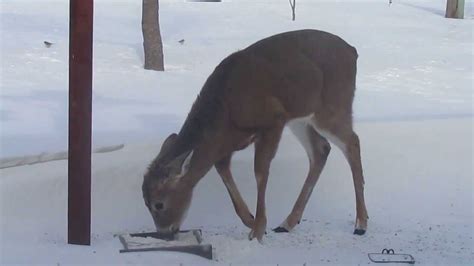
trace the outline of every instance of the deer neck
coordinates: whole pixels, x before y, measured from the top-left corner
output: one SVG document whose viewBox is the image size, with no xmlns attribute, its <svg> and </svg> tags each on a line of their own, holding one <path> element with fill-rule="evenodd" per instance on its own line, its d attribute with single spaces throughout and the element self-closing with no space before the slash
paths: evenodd
<svg viewBox="0 0 474 266">
<path fill-rule="evenodd" d="M 182 127 L 178 135 L 177 140 L 174 146 L 173 156 L 178 156 L 183 153 L 192 152 L 189 168 L 185 175 L 182 178 L 185 184 L 189 184 L 194 187 L 207 173 L 217 161 L 220 156 L 224 140 L 221 136 L 220 138 L 223 125 L 218 121 L 218 116 L 204 118 L 198 114 L 195 114 L 191 112 Z"/>
<path fill-rule="evenodd" d="M 178 135 L 174 157 L 182 153 L 192 151 L 193 155 L 191 159 L 189 171 L 183 178 L 185 178 L 194 185 L 206 174 L 218 159 L 226 140 L 222 133 L 227 130 L 228 125 L 226 121 L 228 120 L 227 110 L 224 104 L 226 95 L 226 91 L 221 88 L 225 74 L 220 71 L 215 71 L 207 80 L 192 107 Z"/>
<path fill-rule="evenodd" d="M 197 132 L 198 136 L 193 135 L 193 139 L 188 139 L 184 137 L 189 137 L 189 135 L 179 135 L 181 146 L 187 148 L 180 148 L 188 152 L 192 152 L 191 159 L 190 159 L 188 171 L 182 176 L 182 180 L 187 184 L 193 187 L 204 177 L 217 161 L 219 157 L 219 151 L 221 146 L 218 141 L 213 141 L 215 133 L 209 132 Z"/>
</svg>

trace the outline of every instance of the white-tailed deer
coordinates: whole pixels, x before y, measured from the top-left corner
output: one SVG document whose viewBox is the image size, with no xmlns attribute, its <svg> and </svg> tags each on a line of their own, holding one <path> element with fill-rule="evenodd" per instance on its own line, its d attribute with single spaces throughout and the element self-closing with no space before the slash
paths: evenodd
<svg viewBox="0 0 474 266">
<path fill-rule="evenodd" d="M 261 241 L 266 229 L 265 194 L 270 164 L 275 155 L 284 128 L 287 124 L 306 150 L 310 165 L 309 172 L 301 192 L 290 214 L 280 226 L 274 229 L 275 232 L 289 232 L 299 222 L 309 198 L 324 166 L 330 150 L 329 139 L 343 151 L 352 171 L 356 200 L 356 217 L 354 234 L 364 234 L 367 227 L 367 216 L 363 190 L 364 182 L 361 163 L 359 139 L 352 129 L 352 106 L 356 84 L 356 71 L 357 51 L 342 39 L 329 33 L 315 30 L 300 30 L 276 35 L 262 40 L 225 58 L 215 69 L 204 85 L 179 133 L 170 135 L 164 142 L 158 156 L 154 159 L 145 175 L 142 188 L 144 200 L 153 218 L 158 231 L 171 233 L 179 230 L 191 200 L 193 189 L 202 177 L 214 166 L 224 182 L 237 213 L 245 225 L 251 228 L 249 239 L 256 238 Z M 257 182 L 257 205 L 255 219 L 237 189 L 230 170 L 231 156 L 236 151 L 244 148 L 251 144 L 255 145 L 254 169 Z"/>
</svg>

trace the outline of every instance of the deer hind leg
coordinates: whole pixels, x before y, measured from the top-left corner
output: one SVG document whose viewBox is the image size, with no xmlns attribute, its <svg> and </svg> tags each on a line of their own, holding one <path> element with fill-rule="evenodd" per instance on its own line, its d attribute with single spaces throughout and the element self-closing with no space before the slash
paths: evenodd
<svg viewBox="0 0 474 266">
<path fill-rule="evenodd" d="M 273 230 L 275 232 L 289 232 L 300 222 L 306 205 L 309 199 L 323 169 L 330 151 L 331 147 L 328 141 L 314 130 L 311 124 L 309 124 L 305 121 L 300 121 L 298 120 L 287 123 L 292 132 L 298 139 L 301 144 L 304 148 L 308 156 L 310 165 L 308 174 L 302 189 L 297 199 L 291 212 L 282 224 Z"/>
<path fill-rule="evenodd" d="M 357 134 L 353 131 L 351 119 L 349 119 L 347 123 L 332 127 L 331 126 L 325 127 L 320 127 L 315 120 L 314 124 L 317 131 L 322 135 L 326 137 L 341 149 L 345 156 L 350 166 L 352 174 L 355 191 L 356 205 L 356 217 L 354 234 L 361 235 L 366 233 L 368 216 L 364 198 L 364 180 L 360 152 L 360 143 Z"/>
<path fill-rule="evenodd" d="M 257 184 L 257 205 L 254 225 L 249 235 L 249 239 L 257 238 L 258 241 L 261 242 L 266 228 L 267 218 L 266 220 L 265 199 L 265 195 L 270 165 L 276 153 L 281 136 L 284 126 L 284 122 L 282 124 L 259 133 L 255 142 L 255 154 L 254 167 Z"/>
<path fill-rule="evenodd" d="M 234 181 L 230 168 L 232 153 L 215 164 L 215 168 L 221 177 L 224 183 L 232 201 L 235 210 L 237 214 L 240 218 L 246 227 L 253 228 L 254 221 L 254 217 L 250 211 L 249 211 L 248 207 L 242 197 Z"/>
</svg>

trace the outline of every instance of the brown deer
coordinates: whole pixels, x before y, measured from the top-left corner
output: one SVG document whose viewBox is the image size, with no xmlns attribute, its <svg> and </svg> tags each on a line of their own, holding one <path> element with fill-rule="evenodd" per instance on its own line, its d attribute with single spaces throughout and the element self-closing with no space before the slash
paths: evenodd
<svg viewBox="0 0 474 266">
<path fill-rule="evenodd" d="M 271 36 L 229 56 L 220 63 L 206 81 L 179 133 L 170 135 L 164 142 L 158 155 L 152 162 L 145 176 L 142 188 L 144 200 L 153 218 L 157 230 L 163 233 L 174 233 L 179 229 L 191 201 L 193 189 L 202 177 L 214 166 L 224 182 L 237 213 L 245 225 L 251 229 L 249 239 L 256 238 L 261 241 L 266 229 L 265 195 L 270 164 L 275 155 L 284 128 L 287 124 L 306 150 L 310 165 L 309 172 L 301 192 L 290 214 L 280 226 L 274 229 L 275 232 L 290 232 L 300 220 L 308 200 L 324 166 L 330 150 L 328 139 L 342 150 L 352 171 L 356 200 L 356 217 L 354 234 L 365 234 L 368 219 L 364 198 L 364 182 L 361 163 L 359 138 L 353 130 L 352 106 L 356 84 L 356 63 L 358 55 L 356 49 L 337 36 L 317 30 L 299 30 Z M 254 168 L 257 184 L 257 202 L 255 219 L 238 191 L 230 170 L 230 164 L 233 153 L 246 147 L 252 143 L 255 147 Z"/>
</svg>

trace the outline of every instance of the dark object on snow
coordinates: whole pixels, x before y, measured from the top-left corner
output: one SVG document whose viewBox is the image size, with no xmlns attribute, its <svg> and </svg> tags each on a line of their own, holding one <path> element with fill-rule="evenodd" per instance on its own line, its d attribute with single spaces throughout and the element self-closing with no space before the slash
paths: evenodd
<svg viewBox="0 0 474 266">
<path fill-rule="evenodd" d="M 180 231 L 176 234 L 162 234 L 157 232 L 143 233 L 130 234 L 129 236 L 119 235 L 119 238 L 124 248 L 125 249 L 120 250 L 120 253 L 132 252 L 153 251 L 168 251 L 181 252 L 188 253 L 200 256 L 211 260 L 213 256 L 212 255 L 212 246 L 209 244 L 201 244 L 202 240 L 202 234 L 201 230 L 187 230 L 185 231 Z M 191 233 L 195 237 L 194 241 L 198 244 L 171 245 L 167 245 L 167 241 L 179 241 L 179 235 L 187 234 Z M 133 246 L 133 243 L 130 242 L 130 238 L 143 238 L 145 239 L 149 237 L 160 240 L 165 240 L 162 245 L 156 243 L 150 244 L 145 243 L 140 246 Z"/>
<path fill-rule="evenodd" d="M 45 44 L 46 48 L 50 48 L 53 44 L 53 43 L 46 41 L 44 41 L 44 46 Z"/>
<path fill-rule="evenodd" d="M 394 250 L 392 249 L 383 249 L 381 253 L 369 253 L 368 256 L 370 260 L 371 261 L 375 263 L 402 263 L 415 264 L 415 260 L 413 256 L 409 254 L 395 254 Z"/>
<path fill-rule="evenodd" d="M 182 45 L 183 45 L 185 41 L 186 40 L 182 39 L 178 42 Z"/>
</svg>

